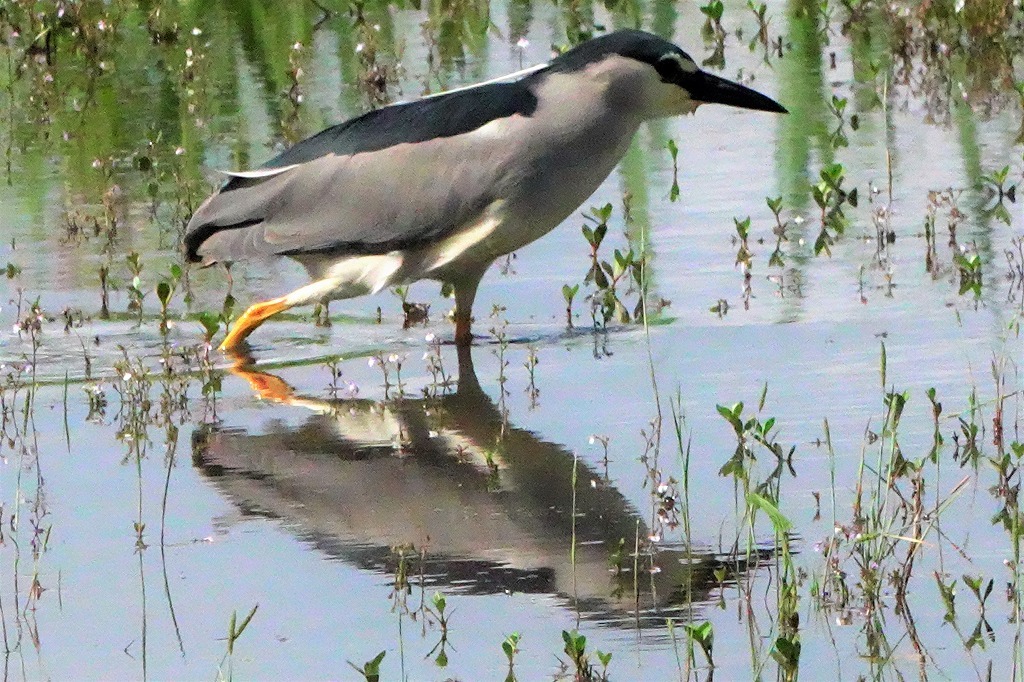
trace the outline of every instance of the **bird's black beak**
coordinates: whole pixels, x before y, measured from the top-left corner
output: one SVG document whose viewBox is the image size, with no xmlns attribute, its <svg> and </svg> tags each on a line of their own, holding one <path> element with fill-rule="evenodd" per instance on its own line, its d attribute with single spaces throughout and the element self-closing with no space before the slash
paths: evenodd
<svg viewBox="0 0 1024 682">
<path fill-rule="evenodd" d="M 772 99 L 750 88 L 706 72 L 699 71 L 688 78 L 685 86 L 694 101 L 702 103 L 717 103 L 747 109 L 780 113 L 788 113 L 787 109 Z"/>
</svg>

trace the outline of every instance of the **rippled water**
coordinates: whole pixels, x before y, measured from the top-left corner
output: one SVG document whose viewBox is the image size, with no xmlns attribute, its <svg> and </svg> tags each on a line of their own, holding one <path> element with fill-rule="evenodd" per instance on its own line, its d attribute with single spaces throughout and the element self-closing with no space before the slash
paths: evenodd
<svg viewBox="0 0 1024 682">
<path fill-rule="evenodd" d="M 1021 112 L 1012 84 L 1022 73 L 1011 47 L 1021 34 L 1021 9 L 1007 10 L 1001 48 L 971 8 L 954 21 L 969 27 L 952 49 L 928 33 L 906 41 L 927 49 L 904 57 L 893 47 L 915 14 L 865 5 L 862 13 L 794 1 L 767 6 L 769 42 L 781 39 L 783 56 L 757 42 L 756 15 L 739 2 L 725 4 L 724 74 L 767 92 L 791 109 L 786 118 L 707 106 L 691 117 L 646 125 L 622 163 L 586 206 L 614 206 L 603 258 L 629 246 L 649 253 L 651 325 L 615 324 L 595 333 L 584 284 L 567 331 L 562 285 L 582 282 L 590 262 L 581 213 L 486 276 L 477 299 L 477 331 L 494 330 L 467 354 L 426 340 L 453 335 L 436 284 L 414 284 L 408 298 L 430 304 L 429 322 L 404 330 L 400 299 L 390 293 L 332 304 L 332 327 L 317 327 L 307 309 L 270 321 L 251 338 L 257 366 L 242 372 L 204 345 L 199 313 L 221 311 L 227 285 L 223 270 L 190 270 L 169 301 L 169 331 L 161 331 L 157 283 L 170 280 L 183 221 L 217 181 L 213 169 L 257 166 L 283 145 L 379 103 L 496 76 L 546 59 L 570 30 L 639 25 L 674 39 L 700 61 L 714 56 L 697 4 L 554 5 L 514 3 L 352 4 L 325 18 L 318 6 L 254 2 L 121 6 L 98 3 L 43 8 L 56 47 L 49 60 L 20 5 L 0 10 L 4 183 L 0 185 L 0 266 L 11 263 L 0 303 L 2 606 L 7 678 L 350 678 L 381 650 L 383 679 L 497 679 L 509 670 L 501 641 L 519 631 L 518 680 L 565 675 L 562 630 L 584 632 L 588 649 L 612 653 L 611 680 L 709 676 L 703 653 L 687 665 L 687 622 L 713 624 L 715 673 L 724 679 L 787 675 L 771 654 L 792 623 L 778 623 L 787 546 L 795 566 L 800 674 L 807 679 L 935 675 L 952 678 L 1019 676 L 1017 534 L 998 514 L 1016 501 L 1021 294 L 1021 203 L 996 199 L 986 178 L 1008 165 L 1007 188 L 1022 181 Z M 896 476 L 882 512 L 896 548 L 876 565 L 858 566 L 857 545 L 879 541 L 852 513 L 858 490 L 885 492 L 893 440 L 884 432 L 885 394 L 907 391 L 897 450 L 923 471 L 919 522 L 896 513 L 913 492 L 913 471 Z M 763 512 L 749 525 L 743 481 L 720 473 L 737 448 L 736 436 L 717 408 L 743 401 L 745 419 L 757 414 L 760 399 L 789 465 L 755 443 L 748 488 L 773 500 L 792 526 L 782 541 Z M 833 161 L 860 197 L 829 254 L 814 255 L 821 217 L 809 189 Z M 236 308 L 289 291 L 306 281 L 300 267 L 283 262 L 239 263 L 231 270 Z M 736 224 L 751 216 L 749 292 L 737 260 Z M 774 265 L 775 221 L 764 199 L 781 195 L 787 238 Z M 963 260 L 978 255 L 980 290 L 961 292 Z M 994 581 L 983 612 L 963 575 Z M 138 254 L 142 311 L 132 309 L 130 253 Z M 225 635 L 259 604 L 228 660 Z M 429 607 L 436 591 L 447 595 L 447 636 Z M 845 100 L 845 146 L 837 141 L 833 96 Z M 956 582 L 956 615 L 948 618 L 939 583 Z M 680 198 L 672 202 L 670 139 L 677 145 Z M 903 601 L 893 580 L 918 546 Z M 284 403 L 259 399 L 258 388 L 290 386 Z M 822 552 L 830 538 L 841 538 L 832 565 Z M 107 273 L 109 315 L 103 315 L 101 268 Z M 925 223 L 934 215 L 934 250 L 930 257 Z M 943 441 L 929 463 L 936 422 Z M 943 408 L 934 422 L 929 388 Z"/>
</svg>

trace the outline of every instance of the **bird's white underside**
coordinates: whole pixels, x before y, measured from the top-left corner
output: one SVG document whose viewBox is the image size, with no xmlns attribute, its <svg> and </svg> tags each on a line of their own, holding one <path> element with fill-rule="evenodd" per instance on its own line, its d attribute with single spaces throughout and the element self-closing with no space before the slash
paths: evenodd
<svg viewBox="0 0 1024 682">
<path fill-rule="evenodd" d="M 326 276 L 296 290 L 284 297 L 289 306 L 307 305 L 326 300 L 344 299 L 377 293 L 388 287 L 428 277 L 460 258 L 491 235 L 501 225 L 503 201 L 498 200 L 489 205 L 478 220 L 440 241 L 422 249 L 395 250 L 385 254 L 346 256 L 324 266 Z"/>
</svg>

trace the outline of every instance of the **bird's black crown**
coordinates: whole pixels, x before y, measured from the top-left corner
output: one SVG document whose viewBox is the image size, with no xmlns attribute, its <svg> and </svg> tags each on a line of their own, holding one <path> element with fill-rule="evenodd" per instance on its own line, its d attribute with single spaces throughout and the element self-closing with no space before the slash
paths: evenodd
<svg viewBox="0 0 1024 682">
<path fill-rule="evenodd" d="M 692 58 L 677 46 L 670 42 L 653 34 L 639 30 L 627 29 L 594 38 L 580 44 L 551 61 L 550 70 L 558 72 L 571 72 L 583 69 L 612 55 L 617 55 L 637 60 L 658 68 L 668 54 L 675 54 L 692 63 Z"/>
</svg>

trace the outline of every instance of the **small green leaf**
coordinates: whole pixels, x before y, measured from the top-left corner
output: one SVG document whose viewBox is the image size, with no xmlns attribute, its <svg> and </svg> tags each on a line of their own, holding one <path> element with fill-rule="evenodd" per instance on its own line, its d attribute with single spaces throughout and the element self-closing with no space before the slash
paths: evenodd
<svg viewBox="0 0 1024 682">
<path fill-rule="evenodd" d="M 586 225 L 582 225 L 582 231 L 584 236 L 587 241 L 592 247 L 595 246 L 595 237 L 594 230 Z"/>
<path fill-rule="evenodd" d="M 732 427 L 737 435 L 743 434 L 743 427 L 742 423 L 738 417 L 738 415 L 742 410 L 742 403 L 738 403 L 732 408 L 720 405 L 715 405 L 718 412 Z M 737 405 L 739 408 L 739 412 L 734 411 Z"/>
<path fill-rule="evenodd" d="M 198 320 L 205 330 L 207 340 L 211 339 L 218 332 L 220 327 L 221 319 L 219 316 L 207 311 L 199 313 Z"/>
<path fill-rule="evenodd" d="M 749 235 L 749 230 L 751 222 L 750 216 L 747 216 L 744 220 L 740 220 L 734 217 L 734 221 L 737 233 L 742 240 L 746 240 Z"/>
</svg>

